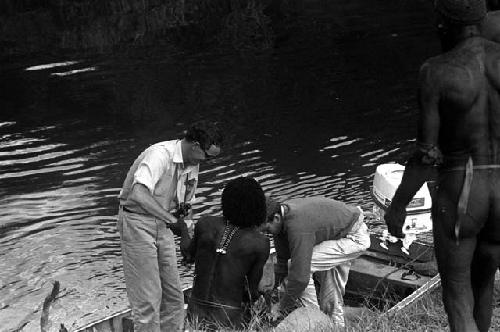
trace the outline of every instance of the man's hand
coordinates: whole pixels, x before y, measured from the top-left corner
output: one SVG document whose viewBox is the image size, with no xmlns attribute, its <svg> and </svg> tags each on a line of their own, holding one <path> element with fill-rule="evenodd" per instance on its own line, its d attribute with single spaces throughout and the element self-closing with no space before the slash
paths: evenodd
<svg viewBox="0 0 500 332">
<path fill-rule="evenodd" d="M 191 204 L 187 203 L 180 203 L 177 209 L 173 214 L 176 218 L 186 218 L 191 215 L 192 211 Z"/>
<path fill-rule="evenodd" d="M 286 278 L 286 274 L 276 273 L 274 275 L 274 285 L 273 289 L 277 289 L 282 283 L 285 278 Z"/>
<path fill-rule="evenodd" d="M 168 224 L 167 225 L 176 236 L 182 237 L 182 233 L 188 231 L 188 227 L 183 218 L 178 218 L 176 223 L 172 223 Z"/>
<path fill-rule="evenodd" d="M 144 210 L 148 213 L 155 217 L 168 223 L 172 223 L 176 218 L 170 213 L 161 206 L 146 186 L 140 183 L 133 184 L 133 186 L 128 199 L 134 202 L 138 205 Z"/>
<path fill-rule="evenodd" d="M 406 208 L 391 204 L 386 212 L 384 216 L 385 222 L 387 225 L 389 233 L 394 236 L 398 238 L 403 238 L 404 236 L 402 230 L 406 217 Z"/>
<path fill-rule="evenodd" d="M 193 263 L 193 256 L 192 258 L 189 250 L 192 240 L 189 234 L 188 226 L 183 218 L 178 218 L 177 223 L 169 224 L 170 227 L 173 233 L 180 237 L 180 251 L 185 262 L 186 263 Z"/>
<path fill-rule="evenodd" d="M 278 303 L 276 303 L 271 305 L 270 314 L 269 312 L 270 320 L 272 325 L 277 325 L 284 317 L 283 318 L 283 314 L 280 310 L 280 304 Z"/>
</svg>

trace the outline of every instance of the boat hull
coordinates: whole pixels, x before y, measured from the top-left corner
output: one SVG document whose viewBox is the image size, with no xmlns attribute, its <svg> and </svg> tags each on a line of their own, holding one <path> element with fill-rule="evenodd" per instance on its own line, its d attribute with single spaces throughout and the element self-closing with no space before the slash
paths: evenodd
<svg viewBox="0 0 500 332">
<path fill-rule="evenodd" d="M 397 244 L 392 244 L 388 251 L 378 245 L 379 237 L 375 232 L 371 234 L 372 243 L 371 248 L 353 262 L 350 270 L 345 299 L 347 305 L 359 306 L 364 304 L 368 301 L 371 306 L 375 305 L 385 309 L 391 307 L 423 286 L 437 274 L 437 270 L 433 253 L 432 246 L 421 243 L 413 243 L 410 249 L 410 255 L 403 254 Z M 130 308 L 84 326 L 75 330 L 75 332 L 133 332 Z M 264 269 L 264 275 L 259 286 L 262 291 L 271 289 L 274 284 L 274 271 L 273 266 L 276 259 L 274 250 L 272 251 Z M 186 304 L 191 289 L 184 290 Z M 407 263 L 412 261 L 411 266 Z"/>
</svg>

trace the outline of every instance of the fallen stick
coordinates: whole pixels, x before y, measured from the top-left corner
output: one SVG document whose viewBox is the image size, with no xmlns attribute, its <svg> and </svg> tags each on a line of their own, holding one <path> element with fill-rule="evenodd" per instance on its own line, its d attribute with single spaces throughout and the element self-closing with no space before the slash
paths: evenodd
<svg viewBox="0 0 500 332">
<path fill-rule="evenodd" d="M 60 289 L 60 285 L 59 281 L 55 281 L 51 292 L 45 299 L 42 308 L 42 312 L 40 321 L 41 331 L 42 332 L 46 332 L 49 319 L 49 311 L 51 304 L 55 301 Z"/>
<path fill-rule="evenodd" d="M 383 315 L 390 316 L 398 312 L 419 299 L 427 293 L 440 286 L 441 282 L 440 276 L 441 275 L 437 274 L 423 285 L 414 291 L 413 293 L 406 297 L 388 310 Z"/>
</svg>

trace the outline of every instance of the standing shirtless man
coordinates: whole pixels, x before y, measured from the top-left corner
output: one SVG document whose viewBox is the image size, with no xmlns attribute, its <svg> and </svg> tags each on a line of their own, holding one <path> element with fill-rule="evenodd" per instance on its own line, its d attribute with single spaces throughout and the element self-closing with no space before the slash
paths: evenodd
<svg viewBox="0 0 500 332">
<path fill-rule="evenodd" d="M 481 37 L 481 25 L 486 14 L 485 0 L 437 0 L 434 5 L 438 15 L 438 29 L 444 53 L 427 60 L 420 69 L 419 104 L 420 109 L 416 150 L 408 161 L 403 178 L 385 218 L 390 232 L 395 236 L 402 237 L 402 227 L 406 212 L 405 208 L 419 188 L 428 180 L 437 179 L 432 210 L 435 253 L 442 282 L 443 299 L 451 331 L 487 331 L 491 322 L 494 275 L 500 264 L 500 45 Z"/>
</svg>

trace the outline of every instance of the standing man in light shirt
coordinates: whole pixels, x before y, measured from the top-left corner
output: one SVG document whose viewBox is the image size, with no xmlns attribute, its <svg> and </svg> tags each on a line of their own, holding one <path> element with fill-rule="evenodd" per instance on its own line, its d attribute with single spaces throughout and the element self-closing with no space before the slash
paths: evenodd
<svg viewBox="0 0 500 332">
<path fill-rule="evenodd" d="M 120 206 L 118 217 L 118 228 L 120 233 L 123 263 L 127 293 L 132 309 L 132 316 L 134 323 L 134 331 L 177 331 L 183 329 L 184 315 L 184 300 L 177 268 L 177 261 L 173 234 L 170 228 L 184 222 L 182 218 L 177 218 L 174 214 L 175 208 L 192 202 L 198 181 L 199 163 L 219 154 L 222 136 L 215 124 L 200 122 L 189 127 L 182 139 L 159 142 L 146 149 L 134 162 L 128 173 L 119 196 Z"/>
</svg>

